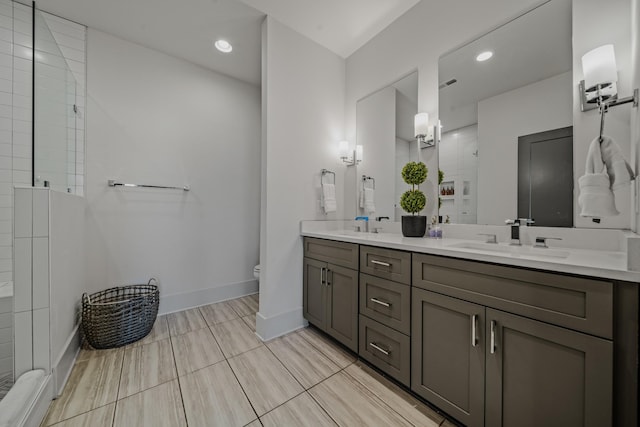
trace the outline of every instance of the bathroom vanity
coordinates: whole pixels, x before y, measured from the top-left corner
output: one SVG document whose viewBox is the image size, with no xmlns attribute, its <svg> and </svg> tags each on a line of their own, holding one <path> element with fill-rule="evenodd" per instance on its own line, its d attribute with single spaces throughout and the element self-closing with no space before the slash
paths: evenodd
<svg viewBox="0 0 640 427">
<path fill-rule="evenodd" d="M 410 239 L 394 234 L 356 233 L 342 230 L 326 231 L 305 230 L 304 225 L 304 315 L 306 319 L 357 353 L 361 357 L 441 410 L 468 426 L 637 426 L 638 378 L 638 285 L 640 274 L 620 267 L 624 254 L 573 249 L 538 252 L 525 247 L 515 255 L 502 245 L 487 247 L 478 241 Z"/>
</svg>

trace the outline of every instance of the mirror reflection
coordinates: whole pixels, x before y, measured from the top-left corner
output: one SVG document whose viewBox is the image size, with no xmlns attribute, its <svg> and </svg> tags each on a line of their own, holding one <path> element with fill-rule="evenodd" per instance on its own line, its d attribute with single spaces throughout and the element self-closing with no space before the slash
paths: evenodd
<svg viewBox="0 0 640 427">
<path fill-rule="evenodd" d="M 464 46 L 441 57 L 439 61 L 439 116 L 442 127 L 442 137 L 439 146 L 439 166 L 445 175 L 439 190 L 441 202 L 440 215 L 449 217 L 452 223 L 503 224 L 506 218 L 534 218 L 539 226 L 573 226 L 573 157 L 572 146 L 573 102 L 571 0 L 552 0 Z"/>
<path fill-rule="evenodd" d="M 407 184 L 403 182 L 401 175 L 402 168 L 408 161 L 419 161 L 418 146 L 414 137 L 414 117 L 417 113 L 418 85 L 418 72 L 412 73 L 390 85 L 358 101 L 356 110 L 357 136 L 357 144 L 366 147 L 366 161 L 358 167 L 358 214 L 374 217 L 387 217 L 392 221 L 400 221 L 403 212 L 399 204 L 401 194 L 407 190 Z M 370 189 L 375 186 L 373 204 L 369 202 Z"/>
</svg>

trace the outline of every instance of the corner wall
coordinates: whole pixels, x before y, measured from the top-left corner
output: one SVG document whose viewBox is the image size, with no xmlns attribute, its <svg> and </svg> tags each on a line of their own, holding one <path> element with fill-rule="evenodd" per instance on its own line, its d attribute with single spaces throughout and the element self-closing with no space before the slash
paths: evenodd
<svg viewBox="0 0 640 427">
<path fill-rule="evenodd" d="M 260 195 L 260 91 L 257 87 L 90 28 L 88 32 L 86 176 L 88 284 L 90 292 L 123 284 L 145 283 L 152 277 L 159 279 L 162 313 L 169 312 L 252 293 L 258 288 L 252 270 L 258 262 Z M 174 186 L 190 185 L 191 191 L 107 187 L 109 178 L 128 183 Z"/>
<path fill-rule="evenodd" d="M 631 13 L 631 75 L 631 88 L 640 88 L 640 0 L 632 0 Z M 640 174 L 640 107 L 631 110 L 631 143 L 632 165 L 637 176 Z M 640 178 L 636 178 L 635 183 L 635 196 L 632 200 L 634 204 L 635 215 L 632 218 L 632 229 L 636 232 L 640 231 Z"/>
<path fill-rule="evenodd" d="M 625 97 L 631 95 L 631 21 L 630 17 L 631 0 L 608 0 L 604 2 L 597 0 L 574 0 L 572 13 L 573 17 L 573 75 L 574 105 L 573 109 L 574 141 L 574 226 L 580 228 L 600 228 L 629 229 L 631 225 L 631 186 L 615 191 L 615 202 L 620 215 L 613 217 L 602 218 L 601 224 L 596 224 L 589 218 L 580 217 L 580 208 L 577 202 L 579 193 L 578 180 L 584 173 L 587 154 L 591 141 L 599 135 L 600 117 L 598 108 L 583 113 L 580 109 L 578 93 L 578 84 L 583 78 L 581 59 L 584 54 L 593 49 L 606 44 L 614 44 L 619 81 L 617 82 L 619 97 Z M 631 152 L 630 115 L 631 106 L 627 104 L 610 109 L 606 116 L 604 133 L 614 139 L 620 146 L 626 158 Z"/>
<path fill-rule="evenodd" d="M 300 221 L 318 219 L 342 219 L 344 214 L 343 194 L 345 166 L 338 163 L 337 143 L 343 138 L 344 120 L 345 61 L 330 51 L 283 25 L 271 17 L 266 17 L 263 26 L 263 43 L 262 112 L 263 116 L 262 163 L 262 191 L 260 257 L 261 261 L 260 310 L 257 316 L 257 334 L 266 340 L 303 326 L 302 307 L 302 239 L 300 235 Z M 320 172 L 323 167 L 336 172 L 336 198 L 339 210 L 326 216 L 319 208 L 320 184 Z"/>
</svg>

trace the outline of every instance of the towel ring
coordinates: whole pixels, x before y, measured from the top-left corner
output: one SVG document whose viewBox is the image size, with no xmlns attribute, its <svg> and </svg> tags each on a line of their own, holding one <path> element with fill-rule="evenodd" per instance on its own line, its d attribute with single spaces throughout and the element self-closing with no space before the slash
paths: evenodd
<svg viewBox="0 0 640 427">
<path fill-rule="evenodd" d="M 335 172 L 326 169 L 322 169 L 321 172 L 321 185 L 324 185 L 323 179 L 325 175 L 333 175 L 333 182 L 334 186 L 336 182 Z"/>
<path fill-rule="evenodd" d="M 374 178 L 370 176 L 362 175 L 363 187 L 365 186 L 367 181 L 371 181 L 372 183 L 372 189 L 375 189 L 375 178 Z"/>
</svg>

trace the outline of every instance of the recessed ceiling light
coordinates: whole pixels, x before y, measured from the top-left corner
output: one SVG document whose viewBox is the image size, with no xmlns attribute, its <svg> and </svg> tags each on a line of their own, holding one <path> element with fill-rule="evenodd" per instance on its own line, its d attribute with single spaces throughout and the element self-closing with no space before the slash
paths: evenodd
<svg viewBox="0 0 640 427">
<path fill-rule="evenodd" d="M 220 51 L 224 53 L 228 53 L 232 51 L 232 45 L 227 41 L 222 39 L 215 41 L 215 47 Z"/>
<path fill-rule="evenodd" d="M 476 59 L 478 62 L 482 62 L 487 60 L 491 58 L 493 56 L 493 52 L 491 51 L 484 51 L 477 56 Z"/>
</svg>

